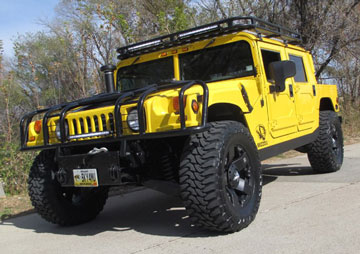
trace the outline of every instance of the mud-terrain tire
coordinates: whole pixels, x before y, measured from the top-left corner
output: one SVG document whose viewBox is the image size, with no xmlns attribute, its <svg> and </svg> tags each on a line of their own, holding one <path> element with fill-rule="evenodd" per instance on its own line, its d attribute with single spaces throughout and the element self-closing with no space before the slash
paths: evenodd
<svg viewBox="0 0 360 254">
<path fill-rule="evenodd" d="M 242 123 L 231 121 L 210 122 L 210 129 L 204 132 L 190 136 L 185 148 L 181 159 L 179 177 L 180 175 L 180 183 L 181 195 L 188 213 L 194 224 L 210 230 L 226 232 L 236 232 L 248 226 L 254 219 L 257 213 L 261 199 L 262 183 L 261 166 L 256 146 L 247 128 Z"/>
<path fill-rule="evenodd" d="M 319 134 L 316 140 L 310 144 L 310 148 L 308 152 L 308 158 L 311 165 L 314 171 L 318 173 L 326 173 L 335 172 L 339 170 L 343 162 L 344 151 L 343 146 L 343 135 L 340 121 L 336 113 L 332 111 L 321 111 L 320 113 Z"/>
<path fill-rule="evenodd" d="M 29 194 L 32 204 L 37 212 L 46 220 L 52 223 L 64 226 L 69 226 L 84 223 L 93 219 L 97 216 L 104 207 L 108 194 L 108 187 L 88 188 L 61 187 L 55 176 L 55 172 L 57 171 L 57 165 L 54 160 L 55 155 L 54 151 L 47 150 L 41 152 L 35 159 L 31 168 L 28 181 L 28 188 Z"/>
</svg>

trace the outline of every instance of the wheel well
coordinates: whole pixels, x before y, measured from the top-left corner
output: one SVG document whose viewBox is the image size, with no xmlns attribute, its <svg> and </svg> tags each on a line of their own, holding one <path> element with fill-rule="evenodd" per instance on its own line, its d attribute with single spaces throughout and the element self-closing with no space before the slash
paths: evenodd
<svg viewBox="0 0 360 254">
<path fill-rule="evenodd" d="M 322 111 L 329 110 L 334 111 L 334 108 L 332 102 L 330 98 L 322 98 L 320 101 L 320 111 Z"/>
<path fill-rule="evenodd" d="M 243 123 L 248 128 L 247 123 L 243 113 L 241 109 L 237 106 L 232 104 L 226 103 L 219 103 L 217 104 L 211 105 L 208 110 L 208 122 L 221 121 L 228 120 L 237 121 Z"/>
</svg>

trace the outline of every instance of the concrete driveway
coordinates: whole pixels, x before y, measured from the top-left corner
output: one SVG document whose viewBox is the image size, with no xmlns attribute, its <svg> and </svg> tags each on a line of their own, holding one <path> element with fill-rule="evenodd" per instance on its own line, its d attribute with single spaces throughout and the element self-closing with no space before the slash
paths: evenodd
<svg viewBox="0 0 360 254">
<path fill-rule="evenodd" d="M 201 230 L 191 225 L 180 200 L 151 190 L 143 190 L 110 198 L 104 210 L 95 221 L 79 226 L 65 228 L 50 224 L 40 218 L 37 213 L 4 221 L 0 225 L 0 253 L 118 253 L 230 253 L 360 253 L 360 143 L 345 147 L 345 159 L 343 167 L 339 172 L 330 174 L 313 174 L 305 156 L 282 160 L 263 165 L 265 182 L 260 210 L 254 222 L 247 228 L 237 233 L 224 235 Z"/>
</svg>

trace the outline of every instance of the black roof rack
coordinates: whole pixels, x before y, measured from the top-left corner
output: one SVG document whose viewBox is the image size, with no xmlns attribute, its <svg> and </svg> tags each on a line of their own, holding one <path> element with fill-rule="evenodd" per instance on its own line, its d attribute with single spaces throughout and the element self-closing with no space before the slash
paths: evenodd
<svg viewBox="0 0 360 254">
<path fill-rule="evenodd" d="M 297 44 L 301 42 L 301 35 L 289 29 L 263 20 L 255 17 L 234 17 L 208 24 L 182 31 L 166 35 L 148 40 L 122 47 L 117 49 L 118 59 L 123 59 L 172 47 L 221 35 L 246 30 L 254 30 L 260 37 L 262 36 L 266 38 L 277 38 L 282 39 L 285 43 Z"/>
</svg>

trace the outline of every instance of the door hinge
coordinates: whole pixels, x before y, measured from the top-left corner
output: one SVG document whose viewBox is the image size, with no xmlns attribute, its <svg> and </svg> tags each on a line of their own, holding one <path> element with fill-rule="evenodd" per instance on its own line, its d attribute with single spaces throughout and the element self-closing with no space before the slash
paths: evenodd
<svg viewBox="0 0 360 254">
<path fill-rule="evenodd" d="M 315 85 L 312 85 L 313 89 L 313 95 L 316 96 L 316 89 Z"/>
<path fill-rule="evenodd" d="M 293 84 L 292 86 L 290 83 L 289 88 L 290 97 L 293 97 L 294 95 L 293 88 Z"/>
</svg>

